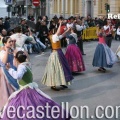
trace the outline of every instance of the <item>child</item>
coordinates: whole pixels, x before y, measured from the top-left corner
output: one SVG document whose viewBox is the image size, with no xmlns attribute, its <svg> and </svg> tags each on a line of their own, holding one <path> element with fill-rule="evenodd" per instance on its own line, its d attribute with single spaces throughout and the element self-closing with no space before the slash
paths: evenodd
<svg viewBox="0 0 120 120">
<path fill-rule="evenodd" d="M 17 69 L 17 71 L 11 68 L 9 68 L 9 65 L 6 66 L 8 70 L 8 71 L 13 77 L 17 79 L 20 86 L 20 89 L 12 94 L 9 98 L 8 104 L 5 105 L 2 115 L 2 120 L 9 120 L 8 115 L 7 113 L 10 106 L 11 106 L 16 109 L 17 113 L 14 113 L 14 118 L 13 118 L 13 114 L 10 114 L 10 118 L 11 117 L 15 120 L 18 120 L 18 114 L 23 116 L 24 114 L 27 115 L 28 115 L 29 118 L 33 119 L 33 114 L 30 114 L 31 109 L 27 109 L 32 106 L 33 107 L 35 111 L 34 112 L 34 118 L 35 120 L 39 120 L 38 114 L 38 112 L 40 117 L 42 112 L 42 115 L 41 120 L 53 120 L 52 115 L 50 114 L 53 114 L 54 116 L 58 115 L 56 113 L 52 113 L 51 112 L 51 109 L 47 110 L 46 105 L 47 104 L 52 108 L 52 107 L 57 106 L 57 109 L 58 107 L 60 111 L 57 120 L 70 120 L 70 115 L 67 119 L 66 116 L 65 117 L 66 113 L 65 109 L 64 111 L 64 118 L 61 113 L 63 109 L 56 103 L 52 100 L 51 99 L 49 96 L 44 93 L 39 89 L 38 90 L 38 85 L 35 83 L 33 83 L 33 76 L 29 65 L 26 61 L 25 63 L 27 57 L 23 51 L 18 51 L 14 57 L 14 65 L 16 65 Z M 17 111 L 17 108 L 22 107 L 20 106 L 25 107 Z M 27 120 L 28 118 L 26 117 L 28 116 L 24 116 L 23 120 Z M 37 109 L 38 107 L 43 108 L 41 109 Z M 29 116 L 28 114 L 29 112 Z M 49 113 L 49 117 L 48 115 Z M 47 118 L 48 117 L 50 118 Z"/>
<path fill-rule="evenodd" d="M 113 52 L 107 45 L 105 42 L 105 37 L 106 35 L 103 27 L 98 28 L 101 30 L 98 30 L 97 28 L 97 34 L 99 38 L 99 42 L 97 46 L 94 54 L 93 63 L 92 62 L 93 66 L 98 67 L 99 67 L 98 71 L 106 72 L 104 71 L 106 71 L 105 66 L 107 68 L 111 68 L 115 62 L 116 62 L 117 58 L 115 54 Z"/>
</svg>

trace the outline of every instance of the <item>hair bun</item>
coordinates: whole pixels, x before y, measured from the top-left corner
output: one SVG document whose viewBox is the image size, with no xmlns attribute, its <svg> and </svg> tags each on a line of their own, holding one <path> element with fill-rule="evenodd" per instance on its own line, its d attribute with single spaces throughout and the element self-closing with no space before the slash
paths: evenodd
<svg viewBox="0 0 120 120">
<path fill-rule="evenodd" d="M 16 53 L 16 57 L 20 63 L 25 62 L 27 58 L 27 56 L 23 51 L 19 51 Z"/>
</svg>

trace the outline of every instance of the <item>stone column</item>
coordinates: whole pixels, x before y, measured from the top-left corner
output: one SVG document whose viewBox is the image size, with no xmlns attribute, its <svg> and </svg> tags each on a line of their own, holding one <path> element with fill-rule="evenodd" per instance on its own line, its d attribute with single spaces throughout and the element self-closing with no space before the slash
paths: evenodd
<svg viewBox="0 0 120 120">
<path fill-rule="evenodd" d="M 57 14 L 60 14 L 60 0 L 57 0 Z"/>
<path fill-rule="evenodd" d="M 69 6 L 68 5 L 68 0 L 65 0 L 65 13 L 68 13 L 68 7 L 71 7 Z"/>
<path fill-rule="evenodd" d="M 85 16 L 85 0 L 81 0 L 81 10 L 80 14 L 81 16 Z"/>
<path fill-rule="evenodd" d="M 85 10 L 84 14 L 85 18 L 87 15 L 88 3 L 88 1 L 86 0 L 85 1 L 84 5 L 85 3 L 85 9 L 83 10 Z"/>
<path fill-rule="evenodd" d="M 94 0 L 93 3 L 93 17 L 98 17 L 98 4 L 99 0 Z"/>
<path fill-rule="evenodd" d="M 70 6 L 70 12 L 71 10 L 70 14 L 72 17 L 73 13 L 73 0 L 71 0 L 70 3 L 71 3 Z"/>
</svg>

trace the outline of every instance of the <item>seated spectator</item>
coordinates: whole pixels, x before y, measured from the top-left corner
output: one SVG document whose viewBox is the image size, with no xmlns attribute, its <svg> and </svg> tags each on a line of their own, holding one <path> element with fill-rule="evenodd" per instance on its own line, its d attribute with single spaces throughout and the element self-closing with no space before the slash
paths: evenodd
<svg viewBox="0 0 120 120">
<path fill-rule="evenodd" d="M 39 53 L 41 52 L 39 51 L 41 51 L 38 43 L 36 42 L 30 29 L 27 29 L 29 30 L 25 32 L 27 33 L 23 33 L 27 36 L 28 36 L 28 40 L 26 40 L 25 45 L 26 49 L 27 47 L 28 53 L 32 53 L 32 51 Z"/>
<path fill-rule="evenodd" d="M 16 40 L 16 49 L 18 50 L 22 50 L 27 51 L 25 47 L 24 46 L 26 40 L 31 40 L 30 37 L 29 37 L 22 33 L 22 29 L 21 26 L 17 26 L 15 29 L 15 34 L 11 35 L 10 37 L 14 40 Z"/>
<path fill-rule="evenodd" d="M 40 40 L 37 36 L 36 32 L 33 30 L 32 31 L 33 34 L 31 35 L 33 36 L 35 41 L 36 41 L 40 48 L 43 53 L 44 51 L 46 48 L 46 47 Z"/>
<path fill-rule="evenodd" d="M 1 35 L 3 36 L 1 37 L 6 37 L 7 35 L 7 30 L 6 29 L 2 29 Z"/>
</svg>

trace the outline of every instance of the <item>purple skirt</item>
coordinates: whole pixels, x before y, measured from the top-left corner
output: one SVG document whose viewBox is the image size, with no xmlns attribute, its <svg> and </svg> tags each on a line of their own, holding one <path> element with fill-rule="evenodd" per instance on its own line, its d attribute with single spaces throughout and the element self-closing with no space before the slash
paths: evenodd
<svg viewBox="0 0 120 120">
<path fill-rule="evenodd" d="M 63 53 L 61 49 L 58 49 L 57 51 L 58 53 L 60 62 L 62 65 L 65 77 L 67 82 L 71 81 L 73 78 L 69 65 L 66 59 L 64 54 Z"/>
<path fill-rule="evenodd" d="M 65 56 L 69 64 L 70 68 L 72 72 L 80 72 L 85 71 L 85 67 L 82 55 L 80 50 L 75 44 L 72 44 L 68 45 Z"/>
<path fill-rule="evenodd" d="M 29 120 L 27 119 L 32 120 L 70 120 L 70 116 L 62 107 L 52 100 L 39 93 L 34 89 L 32 89 L 28 87 L 28 88 L 22 90 L 14 97 L 10 100 L 4 112 L 2 120 Z M 10 108 L 12 109 L 9 109 L 10 111 L 14 111 L 13 110 L 10 106 L 14 107 L 15 108 L 15 112 L 11 112 L 9 115 L 9 119 L 7 113 L 8 111 L 8 108 Z M 59 112 L 57 112 L 51 113 L 52 109 L 54 109 L 54 111 L 57 111 L 59 108 Z M 24 107 L 18 110 L 17 108 L 21 107 L 19 106 L 23 106 Z M 23 117 L 21 116 L 25 115 L 24 118 L 19 118 L 21 117 Z M 19 114 L 20 117 L 18 117 Z M 50 107 L 45 107 L 48 106 Z M 53 118 L 56 117 L 58 118 Z M 24 108 L 26 109 L 23 109 Z M 33 112 L 30 112 L 31 111 Z M 63 113 L 65 114 L 62 114 Z M 10 118 L 11 117 L 13 118 Z"/>
</svg>

